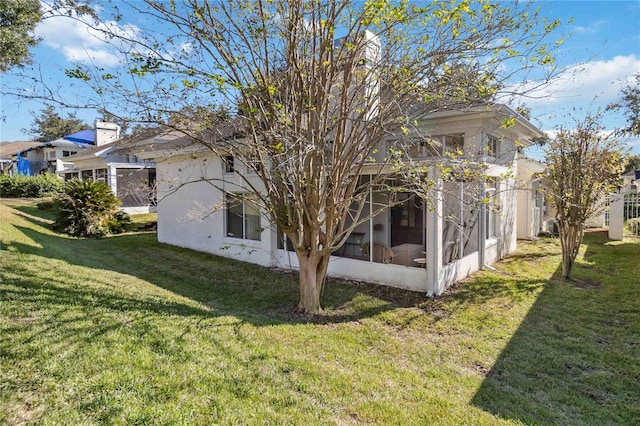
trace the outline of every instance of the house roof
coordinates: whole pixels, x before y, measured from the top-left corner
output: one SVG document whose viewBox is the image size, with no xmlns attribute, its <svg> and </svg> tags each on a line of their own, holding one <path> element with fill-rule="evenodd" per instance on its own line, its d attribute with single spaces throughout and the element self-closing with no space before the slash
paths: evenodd
<svg viewBox="0 0 640 426">
<path fill-rule="evenodd" d="M 507 118 L 515 118 L 516 122 L 510 129 L 515 131 L 522 137 L 527 139 L 521 142 L 530 142 L 536 138 L 544 137 L 544 132 L 533 125 L 530 121 L 508 106 L 504 104 L 493 103 L 495 104 L 477 105 L 462 109 L 450 109 L 426 113 L 420 116 L 420 119 L 427 121 L 435 120 L 445 118 L 473 118 L 479 115 L 485 115 L 489 114 L 500 117 Z"/>
<path fill-rule="evenodd" d="M 138 145 L 135 150 L 135 154 L 140 158 L 146 158 L 165 157 L 180 153 L 204 151 L 216 145 L 220 146 L 222 142 L 240 139 L 246 135 L 247 124 L 247 120 L 241 116 L 233 120 L 224 122 L 214 127 L 191 132 L 185 131 L 174 131 L 168 132 L 164 137 L 157 137 L 150 143 L 142 145 Z"/>
<path fill-rule="evenodd" d="M 14 155 L 27 149 L 35 147 L 41 145 L 41 142 L 25 141 L 18 141 L 14 142 L 0 142 L 0 158 L 5 159 L 10 159 Z"/>
<path fill-rule="evenodd" d="M 115 141 L 98 146 L 93 146 L 83 151 L 68 157 L 64 160 L 71 162 L 97 157 L 103 157 L 112 152 L 125 150 L 138 151 L 141 147 L 152 144 L 157 141 L 161 140 L 171 134 L 170 130 L 163 128 L 146 129 L 142 132 L 135 135 L 126 136 Z"/>
<path fill-rule="evenodd" d="M 543 173 L 546 168 L 546 164 L 542 162 L 526 156 L 518 156 L 518 162 L 519 166 L 523 165 L 530 171 L 534 173 Z"/>
<path fill-rule="evenodd" d="M 87 129 L 64 136 L 62 139 L 76 143 L 81 144 L 95 144 L 95 133 L 93 129 Z"/>
<path fill-rule="evenodd" d="M 223 149 L 223 143 L 241 139 L 247 135 L 248 121 L 243 117 L 238 117 L 232 120 L 223 122 L 216 126 L 188 134 L 184 132 L 169 132 L 175 136 L 170 139 L 158 138 L 151 143 L 145 144 L 143 149 L 136 148 L 135 152 L 138 157 L 143 158 L 166 157 L 179 153 L 189 153 L 207 150 L 215 145 Z M 517 134 L 521 141 L 526 144 L 530 143 L 536 138 L 543 137 L 544 133 L 521 115 L 506 105 L 499 104 L 472 106 L 463 110 L 445 110 L 423 114 L 418 119 L 425 122 L 446 118 L 459 119 L 468 119 L 492 117 L 501 121 L 506 118 L 516 118 L 516 123 L 508 129 Z"/>
</svg>

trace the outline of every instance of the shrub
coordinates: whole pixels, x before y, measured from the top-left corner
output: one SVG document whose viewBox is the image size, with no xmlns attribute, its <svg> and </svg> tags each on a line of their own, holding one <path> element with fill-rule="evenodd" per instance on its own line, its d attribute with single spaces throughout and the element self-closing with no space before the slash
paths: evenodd
<svg viewBox="0 0 640 426">
<path fill-rule="evenodd" d="M 52 174 L 46 174 L 31 176 L 20 175 L 10 176 L 2 174 L 0 177 L 0 195 L 3 197 L 30 197 L 39 198 L 56 195 L 62 192 L 63 188 L 63 183 L 60 178 Z"/>
<path fill-rule="evenodd" d="M 632 234 L 635 235 L 640 235 L 640 218 L 635 218 L 627 220 L 627 226 Z"/>
<path fill-rule="evenodd" d="M 105 183 L 100 181 L 72 179 L 65 183 L 65 192 L 57 197 L 55 201 L 59 205 L 58 216 L 53 226 L 58 230 L 74 236 L 95 237 L 100 237 L 114 233 L 122 232 L 126 224 L 130 223 L 129 216 L 119 210 L 120 201 L 112 192 L 109 186 Z"/>
</svg>

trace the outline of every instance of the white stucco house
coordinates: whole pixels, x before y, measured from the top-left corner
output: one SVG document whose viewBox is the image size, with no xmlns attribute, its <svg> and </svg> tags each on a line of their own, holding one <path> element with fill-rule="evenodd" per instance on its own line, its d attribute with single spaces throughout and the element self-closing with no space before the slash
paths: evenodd
<svg viewBox="0 0 640 426">
<path fill-rule="evenodd" d="M 161 129 L 151 129 L 143 134 L 105 142 L 105 138 L 96 137 L 96 145 L 57 162 L 56 172 L 66 180 L 73 178 L 90 179 L 104 181 L 110 186 L 114 194 L 121 199 L 123 210 L 128 213 L 143 213 L 155 210 L 155 197 L 156 173 L 155 164 L 152 158 L 139 159 L 135 153 L 143 151 L 146 145 L 177 137 L 177 135 L 171 136 Z M 95 129 L 103 129 L 109 126 L 113 127 L 116 124 L 99 122 Z"/>
<path fill-rule="evenodd" d="M 543 173 L 546 167 L 544 163 L 528 157 L 522 157 L 518 159 L 516 176 L 517 182 L 517 239 L 534 239 L 542 232 L 548 232 L 552 230 L 551 228 L 554 217 L 551 206 L 546 199 L 544 189 L 544 180 Z"/>
<path fill-rule="evenodd" d="M 538 219 L 518 213 L 518 148 L 541 136 L 542 132 L 505 104 L 473 107 L 462 111 L 444 111 L 422 117 L 419 125 L 430 137 L 429 144 L 417 143 L 410 154 L 417 161 L 430 159 L 435 145 L 439 156 L 451 148 L 471 154 L 485 165 L 487 178 L 482 187 L 486 198 L 485 203 L 465 203 L 468 190 L 478 188 L 478 182 L 443 181 L 434 168 L 432 175 L 439 190 L 431 210 L 417 197 L 406 194 L 399 205 L 379 211 L 370 219 L 356 227 L 345 245 L 332 256 L 328 271 L 329 276 L 370 282 L 438 295 L 453 283 L 515 251 L 520 220 L 533 221 L 538 226 Z M 230 194 L 247 193 L 248 189 L 237 174 L 245 172 L 244 166 L 238 162 L 207 150 L 182 138 L 169 143 L 153 144 L 136 153 L 139 159 L 155 160 L 158 186 L 158 238 L 160 242 L 215 254 L 269 267 L 298 268 L 297 259 L 267 218 L 264 207 L 248 202 L 229 204 L 227 200 Z M 379 155 L 383 155 L 394 141 L 382 141 Z M 376 197 L 384 198 L 386 194 L 372 193 L 370 207 L 376 203 Z M 377 168 L 373 164 L 369 172 L 365 166 L 361 174 L 365 176 Z M 533 223 L 525 223 L 522 229 L 534 229 Z M 504 119 L 511 119 L 514 125 L 504 126 Z M 261 188 L 257 177 L 251 182 Z"/>
</svg>

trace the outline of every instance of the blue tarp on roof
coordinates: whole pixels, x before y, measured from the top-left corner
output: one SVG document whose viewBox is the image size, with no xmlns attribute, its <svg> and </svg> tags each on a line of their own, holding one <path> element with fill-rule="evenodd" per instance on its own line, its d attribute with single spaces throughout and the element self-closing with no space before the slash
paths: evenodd
<svg viewBox="0 0 640 426">
<path fill-rule="evenodd" d="M 94 139 L 95 135 L 94 130 L 88 129 L 71 134 L 63 137 L 63 139 L 74 143 L 83 144 L 94 144 Z"/>
</svg>

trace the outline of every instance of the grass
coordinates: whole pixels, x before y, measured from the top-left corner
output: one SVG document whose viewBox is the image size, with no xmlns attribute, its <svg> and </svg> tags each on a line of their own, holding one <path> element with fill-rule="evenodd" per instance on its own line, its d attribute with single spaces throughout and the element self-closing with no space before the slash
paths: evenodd
<svg viewBox="0 0 640 426">
<path fill-rule="evenodd" d="M 588 234 L 575 268 L 575 282 L 562 281 L 557 270 L 560 262 L 558 242 L 552 239 L 520 244 L 519 252 L 499 264 L 496 272 L 481 272 L 441 298 L 430 300 L 419 294 L 359 283 L 329 282 L 324 297 L 325 313 L 311 317 L 294 314 L 298 288 L 293 275 L 157 243 L 154 232 L 133 232 L 99 240 L 68 238 L 47 229 L 51 218 L 30 201 L 2 200 L 0 211 L 0 423 L 87 424 L 488 424 L 635 424 L 640 417 L 640 280 L 640 242 L 608 242 L 602 234 Z M 133 218 L 143 225 L 154 217 Z"/>
</svg>

